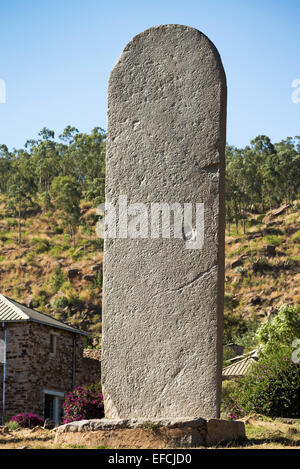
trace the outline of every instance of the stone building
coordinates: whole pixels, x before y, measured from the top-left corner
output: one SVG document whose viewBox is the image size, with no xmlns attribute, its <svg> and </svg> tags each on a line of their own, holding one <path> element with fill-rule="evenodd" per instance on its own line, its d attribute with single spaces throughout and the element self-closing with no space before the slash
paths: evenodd
<svg viewBox="0 0 300 469">
<path fill-rule="evenodd" d="M 65 393 L 70 391 L 76 386 L 100 381 L 100 362 L 98 357 L 84 352 L 84 337 L 89 335 L 49 316 L 41 313 L 0 294 L 0 397 L 1 401 L 0 408 L 1 419 L 0 423 L 8 420 L 14 415 L 24 412 L 31 412 L 42 418 L 49 418 L 59 424 L 62 414 L 62 405 Z"/>
</svg>

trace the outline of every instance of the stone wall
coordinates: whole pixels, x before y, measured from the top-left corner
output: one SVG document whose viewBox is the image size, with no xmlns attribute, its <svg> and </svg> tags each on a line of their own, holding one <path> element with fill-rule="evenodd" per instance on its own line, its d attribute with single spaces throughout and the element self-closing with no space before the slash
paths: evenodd
<svg viewBox="0 0 300 469">
<path fill-rule="evenodd" d="M 7 362 L 6 385 L 6 420 L 18 413 L 25 412 L 32 412 L 42 417 L 44 408 L 44 389 L 61 392 L 67 392 L 72 390 L 73 344 L 73 337 L 76 341 L 75 380 L 74 385 L 84 384 L 81 377 L 88 374 L 83 365 L 83 349 L 82 336 L 62 330 L 37 323 L 30 322 L 28 323 L 11 323 L 6 325 L 7 331 Z M 56 334 L 56 353 L 54 357 L 50 355 L 50 333 Z M 3 331 L 0 327 L 0 339 L 3 338 Z M 2 411 L 2 390 L 1 391 L 1 406 Z M 2 373 L 0 381 L 2 387 Z"/>
<path fill-rule="evenodd" d="M 28 383 L 29 391 L 27 399 L 27 405 L 28 409 L 35 409 L 35 413 L 42 416 L 44 402 L 43 393 L 44 389 L 61 392 L 67 392 L 72 390 L 73 386 L 73 341 L 75 337 L 76 344 L 75 377 L 74 386 L 81 384 L 80 381 L 80 374 L 82 363 L 83 348 L 81 336 L 62 330 L 34 323 L 30 323 L 30 339 L 28 345 L 29 364 Z M 50 348 L 50 333 L 56 334 L 56 353 L 54 357 L 49 352 Z"/>
<path fill-rule="evenodd" d="M 27 351 L 29 336 L 29 323 L 12 323 L 6 325 L 7 337 L 7 346 L 6 355 L 7 359 L 6 374 L 6 391 L 5 395 L 6 399 L 6 417 L 9 418 L 17 413 L 24 411 L 26 405 L 28 393 L 28 381 L 29 359 Z M 3 328 L 0 328 L 0 337 L 3 341 L 4 335 Z M 1 412 L 2 410 L 2 373 L 1 375 Z"/>
<path fill-rule="evenodd" d="M 101 350 L 97 349 L 83 349 L 83 357 L 81 367 L 81 372 L 79 380 L 80 380 L 80 384 L 90 384 L 100 382 L 101 378 Z"/>
</svg>

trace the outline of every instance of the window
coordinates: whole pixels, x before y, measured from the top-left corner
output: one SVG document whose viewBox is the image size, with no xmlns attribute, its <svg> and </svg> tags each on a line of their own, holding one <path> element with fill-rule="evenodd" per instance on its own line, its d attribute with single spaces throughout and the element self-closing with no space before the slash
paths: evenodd
<svg viewBox="0 0 300 469">
<path fill-rule="evenodd" d="M 56 340 L 57 338 L 55 334 L 50 334 L 50 354 L 53 356 L 57 355 L 56 354 Z"/>
<path fill-rule="evenodd" d="M 61 424 L 63 416 L 63 407 L 62 407 L 64 400 L 64 393 L 48 390 L 44 390 L 44 419 L 48 418 L 56 424 Z"/>
</svg>

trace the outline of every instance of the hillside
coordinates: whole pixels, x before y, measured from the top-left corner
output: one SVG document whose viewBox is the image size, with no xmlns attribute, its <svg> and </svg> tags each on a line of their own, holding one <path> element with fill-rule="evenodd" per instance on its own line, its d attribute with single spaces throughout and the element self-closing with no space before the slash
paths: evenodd
<svg viewBox="0 0 300 469">
<path fill-rule="evenodd" d="M 259 322 L 275 313 L 281 304 L 300 304 L 300 258 L 299 254 L 300 232 L 300 212 L 298 202 L 289 205 L 284 205 L 265 214 L 247 214 L 246 233 L 236 232 L 226 235 L 226 245 L 225 306 L 224 316 L 225 320 L 225 343 L 242 336 L 248 330 L 248 340 L 251 332 L 255 330 Z M 245 341 L 241 345 L 253 345 Z"/>
<path fill-rule="evenodd" d="M 91 332 L 95 338 L 94 345 L 98 345 L 101 321 L 102 254 L 102 241 L 97 238 L 95 233 L 96 211 L 88 202 L 81 202 L 81 218 L 74 248 L 70 235 L 65 232 L 59 212 L 53 211 L 45 213 L 39 212 L 28 215 L 21 232 L 21 244 L 18 244 L 18 233 L 17 220 L 11 217 L 6 207 L 5 199 L 2 195 L 0 206 L 0 277 L 2 294 L 12 298 L 69 323 L 75 326 Z"/>
<path fill-rule="evenodd" d="M 75 248 L 71 242 L 70 235 L 66 234 L 59 212 L 54 210 L 44 213 L 38 210 L 28 214 L 21 233 L 21 244 L 18 244 L 18 233 L 17 220 L 7 208 L 5 195 L 0 198 L 0 271 L 1 293 L 78 327 L 90 331 L 94 337 L 94 347 L 100 343 L 101 324 L 102 260 L 102 241 L 96 237 L 95 228 L 97 216 L 91 202 L 82 201 L 80 207 L 80 224 L 76 237 Z M 246 233 L 242 235 L 242 226 L 237 234 L 231 227 L 230 236 L 226 230 L 225 328 L 224 340 L 228 343 L 244 336 L 247 331 L 254 330 L 258 322 L 275 312 L 282 303 L 291 303 L 295 304 L 300 302 L 300 258 L 299 253 L 300 231 L 300 207 L 295 202 L 292 206 L 273 211 L 266 214 L 247 214 Z"/>
</svg>

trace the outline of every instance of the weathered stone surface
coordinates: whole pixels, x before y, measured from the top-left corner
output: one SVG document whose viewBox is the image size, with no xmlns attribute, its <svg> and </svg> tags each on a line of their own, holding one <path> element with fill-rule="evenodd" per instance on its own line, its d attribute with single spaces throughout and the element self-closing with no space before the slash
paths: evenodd
<svg viewBox="0 0 300 469">
<path fill-rule="evenodd" d="M 81 273 L 80 269 L 76 268 L 69 268 L 67 272 L 68 278 L 71 279 L 72 279 L 80 275 Z"/>
<path fill-rule="evenodd" d="M 204 431 L 206 423 L 205 419 L 200 418 L 194 419 L 180 418 L 178 419 L 152 419 L 151 421 L 146 419 L 96 419 L 76 421 L 62 425 L 56 429 L 59 433 L 68 432 L 94 431 L 103 430 L 111 430 L 121 428 L 135 428 L 142 427 L 146 428 L 157 427 L 180 428 L 186 427 L 197 428 L 201 427 Z"/>
<path fill-rule="evenodd" d="M 104 259 L 103 336 L 102 379 L 106 413 L 108 418 L 218 417 L 221 385 L 224 258 L 224 161 L 226 102 L 226 79 L 218 52 L 206 36 L 193 28 L 177 25 L 164 25 L 147 30 L 135 37 L 126 47 L 111 73 L 109 85 L 106 191 L 106 201 L 118 205 L 119 195 L 126 195 L 129 203 L 181 203 L 204 203 L 204 245 L 202 249 L 187 249 L 183 239 L 106 239 Z"/>
<path fill-rule="evenodd" d="M 215 419 L 207 420 L 201 418 L 197 419 L 151 419 L 151 421 L 144 419 L 127 419 L 111 420 L 103 419 L 85 420 L 66 424 L 55 429 L 56 434 L 55 438 L 55 442 L 61 444 L 83 444 L 88 447 L 96 447 L 102 445 L 112 448 L 165 448 L 188 447 L 211 446 L 221 441 L 227 441 L 234 440 L 245 437 L 245 427 L 243 422 L 239 421 L 230 421 Z"/>
<path fill-rule="evenodd" d="M 274 218 L 275 218 L 285 212 L 291 205 L 289 204 L 284 204 L 279 207 L 279 208 L 271 210 L 266 214 L 265 221 L 266 222 L 271 219 Z"/>
<path fill-rule="evenodd" d="M 245 427 L 244 422 L 240 421 L 232 421 L 217 419 L 211 419 L 207 421 L 206 445 L 209 446 L 221 441 L 230 441 L 235 440 L 241 438 L 245 438 Z"/>
</svg>

